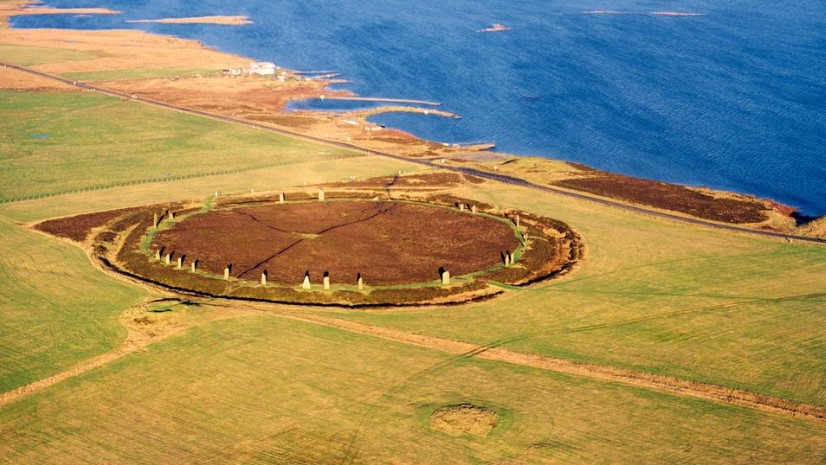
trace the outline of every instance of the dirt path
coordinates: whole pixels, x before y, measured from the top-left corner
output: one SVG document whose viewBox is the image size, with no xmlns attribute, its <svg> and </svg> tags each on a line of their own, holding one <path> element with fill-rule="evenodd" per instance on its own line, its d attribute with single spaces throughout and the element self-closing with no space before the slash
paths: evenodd
<svg viewBox="0 0 826 465">
<path fill-rule="evenodd" d="M 157 342 L 196 326 L 212 321 L 256 315 L 268 315 L 321 325 L 356 333 L 440 351 L 462 357 L 472 357 L 524 366 L 659 391 L 679 396 L 685 396 L 746 407 L 763 411 L 818 421 L 826 421 L 826 408 L 743 390 L 648 373 L 533 354 L 522 353 L 500 348 L 512 340 L 505 339 L 482 345 L 413 333 L 390 328 L 368 325 L 317 314 L 296 314 L 291 310 L 274 310 L 274 306 L 263 304 L 250 304 L 240 307 L 231 304 L 215 306 L 206 319 L 195 319 L 171 325 L 142 326 L 137 315 L 144 315 L 149 300 L 131 308 L 122 315 L 121 322 L 128 330 L 127 340 L 113 351 L 93 358 L 65 371 L 0 394 L 0 407 L 26 396 L 105 365 Z"/>
<path fill-rule="evenodd" d="M 127 355 L 144 349 L 148 346 L 172 336 L 179 334 L 188 329 L 208 322 L 242 316 L 245 313 L 232 310 L 210 313 L 208 318 L 168 324 L 163 323 L 148 325 L 138 315 L 146 316 L 146 306 L 158 301 L 158 297 L 154 296 L 126 310 L 120 317 L 121 324 L 126 328 L 128 333 L 125 341 L 111 352 L 103 354 L 82 362 L 70 369 L 0 394 L 0 407 L 69 379 L 79 376 L 117 360 Z"/>
<path fill-rule="evenodd" d="M 578 362 L 546 356 L 516 352 L 499 347 L 509 341 L 505 340 L 482 346 L 470 343 L 423 335 L 382 327 L 373 326 L 317 315 L 302 315 L 280 314 L 279 316 L 310 322 L 357 333 L 442 351 L 447 353 L 497 361 L 612 382 L 616 382 L 673 394 L 732 404 L 788 416 L 800 417 L 826 422 L 826 408 L 748 391 L 607 366 Z"/>
</svg>

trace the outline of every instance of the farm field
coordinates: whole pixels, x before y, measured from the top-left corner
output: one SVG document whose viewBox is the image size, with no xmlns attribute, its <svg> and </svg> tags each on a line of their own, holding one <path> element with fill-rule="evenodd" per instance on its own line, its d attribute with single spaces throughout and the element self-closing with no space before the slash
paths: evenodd
<svg viewBox="0 0 826 465">
<path fill-rule="evenodd" d="M 826 443 L 824 424 L 779 417 L 739 408 L 674 398 L 662 394 L 435 352 L 267 315 L 259 315 L 212 323 L 150 347 L 146 352 L 129 356 L 101 369 L 3 408 L 0 453 L 14 463 L 65 463 L 66 459 L 86 463 L 197 463 L 210 462 L 287 463 L 733 463 L 819 463 Z M 448 434 L 429 428 L 429 416 L 436 407 L 468 402 L 487 407 L 497 414 L 498 426 L 486 436 Z"/>
<path fill-rule="evenodd" d="M 0 116 L 5 122 L 2 128 L 0 167 L 0 200 L 20 199 L 137 183 L 213 175 L 313 161 L 322 161 L 358 157 L 356 153 L 287 138 L 249 128 L 231 127 L 219 122 L 173 112 L 160 111 L 137 103 L 91 93 L 76 92 L 36 93 L 0 91 Z"/>
<path fill-rule="evenodd" d="M 121 313 L 145 295 L 145 291 L 119 282 L 98 273 L 90 273 L 90 263 L 83 251 L 71 244 L 31 232 L 0 217 L 0 242 L 3 252 L 0 258 L 0 392 L 5 392 L 69 368 L 81 361 L 112 350 L 122 342 L 126 332 L 116 319 Z"/>
<path fill-rule="evenodd" d="M 0 393 L 9 393 L 29 383 L 76 369 L 88 360 L 115 351 L 137 332 L 143 335 L 140 348 L 47 385 L 0 398 L 0 463 L 573 463 L 823 463 L 826 459 L 826 424 L 822 419 L 800 418 L 644 388 L 475 357 L 488 346 L 736 388 L 826 408 L 825 248 L 817 245 L 793 243 L 686 225 L 573 199 L 489 182 L 451 186 L 451 193 L 506 209 L 514 208 L 565 221 L 578 231 L 586 245 L 586 259 L 573 273 L 557 280 L 509 291 L 495 299 L 461 306 L 402 309 L 349 310 L 190 299 L 183 305 L 164 305 L 170 294 L 100 271 L 77 245 L 32 231 L 30 223 L 56 217 L 177 200 L 204 199 L 215 193 L 275 192 L 284 189 L 422 171 L 420 166 L 353 153 L 79 91 L 32 93 L 0 91 L 0 113 L 4 118 L 0 143 L 0 195 L 7 199 L 58 193 L 64 184 L 70 193 L 0 205 Z M 437 429 L 429 424 L 432 411 L 468 402 L 496 414 L 496 424 L 487 436 Z M 459 355 L 413 342 L 420 335 L 479 345 L 480 350 Z M 382 338 L 321 324 L 322 320 L 359 323 L 386 330 Z"/>
</svg>

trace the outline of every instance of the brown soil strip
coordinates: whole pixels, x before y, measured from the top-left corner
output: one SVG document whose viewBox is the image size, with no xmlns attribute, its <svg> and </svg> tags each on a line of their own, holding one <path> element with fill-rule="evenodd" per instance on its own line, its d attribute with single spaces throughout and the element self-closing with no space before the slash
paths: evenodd
<svg viewBox="0 0 826 465">
<path fill-rule="evenodd" d="M 726 403 L 789 416 L 805 418 L 820 421 L 826 421 L 826 408 L 748 391 L 607 366 L 578 362 L 546 356 L 516 352 L 498 347 L 502 342 L 481 346 L 470 343 L 406 332 L 389 328 L 373 326 L 317 315 L 305 315 L 299 316 L 282 314 L 281 316 L 324 325 L 353 332 L 451 353 L 542 369 L 561 373 L 636 386 L 681 396 L 685 396 Z"/>
</svg>

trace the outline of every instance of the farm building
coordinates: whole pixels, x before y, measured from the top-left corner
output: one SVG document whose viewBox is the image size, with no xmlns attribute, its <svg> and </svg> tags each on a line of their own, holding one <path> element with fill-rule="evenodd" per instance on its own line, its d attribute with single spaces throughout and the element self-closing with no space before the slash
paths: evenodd
<svg viewBox="0 0 826 465">
<path fill-rule="evenodd" d="M 249 64 L 249 74 L 254 75 L 274 75 L 277 67 L 274 63 L 268 62 L 257 62 Z"/>
</svg>

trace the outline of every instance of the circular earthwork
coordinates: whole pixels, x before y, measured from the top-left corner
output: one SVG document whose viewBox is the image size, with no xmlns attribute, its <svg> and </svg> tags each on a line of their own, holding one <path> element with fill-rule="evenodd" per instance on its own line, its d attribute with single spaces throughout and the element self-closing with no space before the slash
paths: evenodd
<svg viewBox="0 0 826 465">
<path fill-rule="evenodd" d="M 395 200 L 328 194 L 327 200 L 295 195 L 288 202 L 278 198 L 223 198 L 213 206 L 180 205 L 154 206 L 121 218 L 109 234 L 101 235 L 96 244 L 101 262 L 110 269 L 171 290 L 208 296 L 300 304 L 337 305 L 353 307 L 461 303 L 497 295 L 510 286 L 525 285 L 569 271 L 580 255 L 579 237 L 563 223 L 523 213 L 503 212 L 465 202 L 438 198 Z"/>
<path fill-rule="evenodd" d="M 155 234 L 150 248 L 164 255 L 169 252 L 198 260 L 200 271 L 221 276 L 229 265 L 231 278 L 255 281 L 265 272 L 269 283 L 300 285 L 307 274 L 312 282 L 321 283 L 324 273 L 328 274 L 332 283 L 356 285 L 359 276 L 370 286 L 404 285 L 440 280 L 439 268 L 444 268 L 454 276 L 483 271 L 499 265 L 503 253 L 513 252 L 521 247 L 518 232 L 505 220 L 482 215 L 473 215 L 447 208 L 418 203 L 394 201 L 345 200 L 341 201 L 280 203 L 217 210 L 190 216 L 171 227 Z"/>
<path fill-rule="evenodd" d="M 492 410 L 485 407 L 469 404 L 460 404 L 442 407 L 434 411 L 431 415 L 429 421 L 430 427 L 435 430 L 445 433 L 452 436 L 459 436 L 467 434 L 481 437 L 485 437 L 496 427 L 499 420 L 498 415 Z"/>
</svg>

